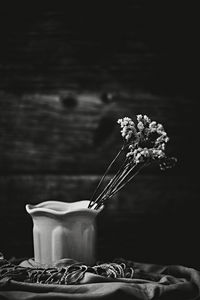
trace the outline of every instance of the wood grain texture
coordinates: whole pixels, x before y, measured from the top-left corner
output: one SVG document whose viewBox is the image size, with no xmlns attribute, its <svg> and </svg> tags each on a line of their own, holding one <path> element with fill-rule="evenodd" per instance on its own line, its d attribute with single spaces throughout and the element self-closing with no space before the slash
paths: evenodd
<svg viewBox="0 0 200 300">
<path fill-rule="evenodd" d="M 62 103 L 64 98 L 66 103 L 68 95 L 61 91 L 60 93 L 51 95 L 40 94 L 26 95 L 19 97 L 13 95 L 1 94 L 0 98 L 0 154 L 1 172 L 32 173 L 83 173 L 103 173 L 109 163 L 120 148 L 122 144 L 122 140 L 119 133 L 119 126 L 116 120 L 121 117 L 128 116 L 135 118 L 138 113 L 146 114 L 152 118 L 163 124 L 171 139 L 168 147 L 168 151 L 170 155 L 178 156 L 180 164 L 177 165 L 180 172 L 184 168 L 191 167 L 190 160 L 195 144 L 195 136 L 197 132 L 196 104 L 194 101 L 192 108 L 189 100 L 182 98 L 175 98 L 161 97 L 145 93 L 118 93 L 113 99 L 112 103 L 106 104 L 101 101 L 101 93 L 80 93 L 74 95 L 75 101 L 75 106 L 71 107 L 67 107 Z"/>
</svg>

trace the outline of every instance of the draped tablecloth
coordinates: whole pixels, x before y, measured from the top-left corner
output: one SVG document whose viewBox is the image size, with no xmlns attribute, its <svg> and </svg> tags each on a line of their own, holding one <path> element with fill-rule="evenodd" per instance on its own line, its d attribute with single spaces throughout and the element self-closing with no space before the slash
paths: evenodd
<svg viewBox="0 0 200 300">
<path fill-rule="evenodd" d="M 138 299 L 143 300 L 152 299 L 173 300 L 200 299 L 200 272 L 196 269 L 178 265 L 167 265 L 169 266 L 142 263 L 122 259 L 118 259 L 111 262 L 100 262 L 93 266 L 87 266 L 69 259 L 64 259 L 57 262 L 52 266 L 43 266 L 36 263 L 32 259 L 24 260 L 19 263 L 1 258 L 0 260 L 0 299 L 7 300 L 12 300 L 53 299 L 57 300 L 62 299 L 119 299 L 123 300 L 130 299 Z"/>
</svg>

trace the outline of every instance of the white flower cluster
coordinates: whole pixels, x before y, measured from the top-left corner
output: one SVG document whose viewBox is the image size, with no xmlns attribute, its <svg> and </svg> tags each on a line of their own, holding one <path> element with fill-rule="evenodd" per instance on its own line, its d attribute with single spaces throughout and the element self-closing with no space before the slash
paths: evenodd
<svg viewBox="0 0 200 300">
<path fill-rule="evenodd" d="M 121 128 L 122 128 L 121 133 L 123 138 L 128 142 L 132 139 L 131 138 L 135 137 L 136 133 L 137 133 L 136 130 L 135 125 L 131 118 L 125 117 L 122 119 L 118 119 L 117 123 L 120 124 Z"/>
<path fill-rule="evenodd" d="M 160 159 L 165 157 L 165 153 L 161 150 L 153 148 L 146 148 L 148 147 L 143 148 L 139 147 L 133 150 L 131 146 L 131 144 L 129 148 L 131 150 L 127 153 L 126 157 L 132 159 L 130 160 L 134 160 L 134 163 L 138 164 L 139 163 L 144 162 L 148 160 L 149 161 L 153 159 Z"/>
<path fill-rule="evenodd" d="M 126 117 L 117 121 L 121 126 L 121 133 L 128 147 L 128 151 L 126 155 L 130 162 L 134 164 L 142 163 L 146 162 L 150 162 L 153 160 L 162 161 L 166 158 L 165 149 L 166 144 L 169 140 L 169 138 L 163 127 L 163 125 L 151 120 L 150 118 L 145 115 L 137 115 L 137 127 L 131 118 Z"/>
</svg>

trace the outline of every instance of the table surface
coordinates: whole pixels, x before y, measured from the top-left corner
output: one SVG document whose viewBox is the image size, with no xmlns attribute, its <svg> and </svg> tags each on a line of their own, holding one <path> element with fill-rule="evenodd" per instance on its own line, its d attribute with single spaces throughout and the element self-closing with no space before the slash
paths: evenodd
<svg viewBox="0 0 200 300">
<path fill-rule="evenodd" d="M 1 256 L 0 263 L 0 298 L 7 299 L 25 299 L 35 297 L 34 299 L 73 299 L 122 299 L 174 299 L 200 299 L 200 273 L 198 270 L 179 265 L 159 265 L 135 262 L 128 260 L 122 259 L 109 262 L 103 262 L 93 266 L 86 266 L 74 261 L 70 259 L 64 259 L 57 262 L 51 268 L 45 267 L 35 263 L 33 259 L 24 260 L 20 263 L 15 261 L 8 261 Z M 60 281 L 55 282 L 60 277 Z"/>
</svg>

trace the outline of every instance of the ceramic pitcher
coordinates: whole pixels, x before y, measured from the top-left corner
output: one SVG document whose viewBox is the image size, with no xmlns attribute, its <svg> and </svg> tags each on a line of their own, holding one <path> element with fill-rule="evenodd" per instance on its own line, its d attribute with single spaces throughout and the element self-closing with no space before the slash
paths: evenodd
<svg viewBox="0 0 200 300">
<path fill-rule="evenodd" d="M 63 258 L 70 258 L 88 265 L 93 265 L 95 262 L 95 249 L 96 227 L 96 216 L 102 209 L 102 207 L 97 210 L 87 208 L 90 201 L 84 200 L 71 203 L 56 201 L 46 201 L 36 205 L 26 204 L 26 211 L 31 215 L 33 223 L 33 234 L 34 256 L 35 261 L 44 264 L 51 264 Z"/>
</svg>

